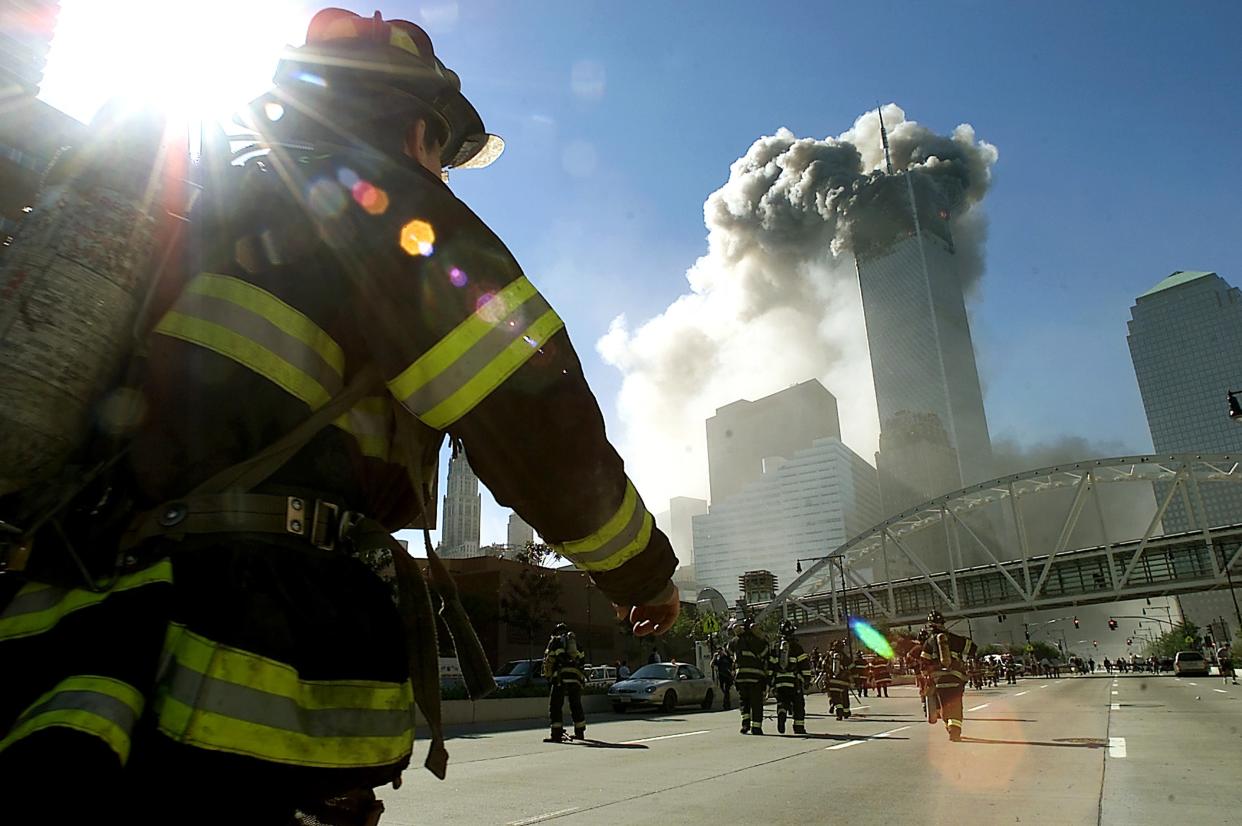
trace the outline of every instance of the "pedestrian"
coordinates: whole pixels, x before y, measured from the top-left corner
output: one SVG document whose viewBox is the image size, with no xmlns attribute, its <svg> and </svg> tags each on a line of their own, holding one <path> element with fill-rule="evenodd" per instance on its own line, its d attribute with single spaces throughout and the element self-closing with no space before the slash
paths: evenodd
<svg viewBox="0 0 1242 826">
<path fill-rule="evenodd" d="M 211 180 L 188 227 L 196 239 L 180 297 L 158 319 L 134 378 L 145 411 L 111 472 L 108 503 L 128 503 L 91 550 L 120 566 L 87 586 L 41 580 L 41 565 L 61 552 L 40 533 L 21 591 L 0 596 L 0 778 L 0 822 L 285 823 L 299 810 L 309 819 L 348 798 L 359 823 L 378 812 L 372 788 L 399 782 L 412 754 L 414 702 L 438 710 L 435 619 L 422 577 L 390 532 L 434 519 L 435 461 L 446 435 L 468 455 L 473 469 L 498 501 L 514 509 L 562 556 L 579 562 L 639 636 L 666 631 L 679 612 L 675 555 L 622 468 L 564 325 L 498 238 L 443 182 L 444 169 L 478 164 L 497 145 L 423 30 L 412 23 L 326 9 L 311 19 L 305 46 L 285 50 L 271 92 L 254 103 L 246 116 L 261 134 L 248 160 Z M 412 611 L 397 612 L 387 585 L 356 554 L 374 549 L 391 552 Z M 446 757 L 439 721 L 432 719 L 428 767 L 441 776 Z M 52 524 L 74 536 L 96 526 L 84 509 Z"/>
<path fill-rule="evenodd" d="M 1107 674 L 1111 675 L 1112 671 L 1112 664 L 1109 658 L 1106 656 L 1103 660 L 1102 664 Z"/>
<path fill-rule="evenodd" d="M 964 714 L 962 701 L 966 680 L 966 660 L 976 648 L 972 640 L 947 631 L 944 618 L 938 611 L 932 611 L 928 617 L 927 626 L 930 633 L 921 653 L 924 671 L 930 673 L 933 689 L 929 697 L 928 723 L 933 724 L 939 719 L 944 721 L 951 742 L 961 741 Z"/>
<path fill-rule="evenodd" d="M 1220 645 L 1215 652 L 1218 666 L 1218 672 L 1224 682 L 1232 681 L 1232 684 L 1238 685 L 1232 658 L 1230 643 L 1225 642 Z"/>
<path fill-rule="evenodd" d="M 653 648 L 649 655 L 647 662 L 649 664 L 658 664 L 663 662 L 663 660 L 657 649 Z"/>
<path fill-rule="evenodd" d="M 1089 658 L 1087 662 L 1087 673 L 1093 675 L 1096 667 L 1096 663 L 1093 658 Z"/>
<path fill-rule="evenodd" d="M 578 647 L 575 635 L 565 623 L 558 623 L 544 653 L 543 672 L 550 684 L 549 707 L 550 733 L 547 742 L 563 742 L 564 737 L 563 707 L 568 698 L 574 729 L 572 739 L 579 740 L 585 739 L 586 720 L 581 698 L 585 676 L 582 669 L 586 656 Z"/>
<path fill-rule="evenodd" d="M 621 680 L 628 679 L 631 675 L 631 670 L 628 665 L 628 661 L 625 659 L 619 660 L 618 671 L 618 679 Z"/>
<path fill-rule="evenodd" d="M 748 617 L 740 621 L 734 620 L 730 627 L 733 637 L 730 646 L 735 668 L 735 679 L 739 695 L 742 734 L 763 735 L 763 702 L 768 679 L 768 644 L 756 631 L 752 620 Z"/>
<path fill-rule="evenodd" d="M 793 734 L 805 734 L 805 694 L 809 656 L 795 637 L 796 627 L 790 620 L 783 620 L 779 627 L 779 640 L 769 649 L 768 669 L 777 703 L 777 730 L 784 735 L 787 717 L 792 716 Z"/>
<path fill-rule="evenodd" d="M 711 662 L 711 667 L 713 678 L 721 690 L 722 698 L 722 709 L 727 710 L 731 708 L 731 695 L 734 679 L 734 663 L 726 647 L 721 646 L 715 653 Z"/>
</svg>

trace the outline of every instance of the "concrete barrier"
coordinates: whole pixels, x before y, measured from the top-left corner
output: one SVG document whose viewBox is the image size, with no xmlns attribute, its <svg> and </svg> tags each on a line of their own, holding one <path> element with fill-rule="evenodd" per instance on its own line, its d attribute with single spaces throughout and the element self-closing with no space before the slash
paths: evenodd
<svg viewBox="0 0 1242 826">
<path fill-rule="evenodd" d="M 548 712 L 547 696 L 482 700 L 477 702 L 466 700 L 449 700 L 441 702 L 441 714 L 444 725 L 463 725 L 481 723 L 492 723 L 545 718 Z M 583 709 L 588 714 L 609 711 L 610 705 L 606 695 L 585 695 L 583 699 Z M 426 719 L 416 710 L 416 726 L 426 727 Z"/>
</svg>

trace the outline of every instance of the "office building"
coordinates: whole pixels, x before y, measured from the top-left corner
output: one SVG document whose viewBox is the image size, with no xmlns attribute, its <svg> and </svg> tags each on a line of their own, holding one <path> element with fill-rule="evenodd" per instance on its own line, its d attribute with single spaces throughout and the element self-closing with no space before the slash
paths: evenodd
<svg viewBox="0 0 1242 826">
<path fill-rule="evenodd" d="M 534 541 L 534 529 L 528 524 L 516 513 L 511 513 L 508 519 L 507 528 L 507 540 L 506 544 L 510 547 L 520 548 Z"/>
<path fill-rule="evenodd" d="M 450 459 L 447 474 L 446 493 L 443 499 L 443 515 L 442 532 L 439 553 L 443 558 L 464 558 L 479 555 L 481 512 L 481 501 L 478 478 L 470 467 L 464 451 L 454 450 Z"/>
<path fill-rule="evenodd" d="M 969 484 L 990 479 L 993 473 L 991 447 L 956 253 L 949 222 L 952 205 L 926 177 L 905 173 L 888 177 L 874 199 L 859 209 L 855 222 L 855 253 L 879 416 L 882 458 L 878 460 L 890 484 L 883 491 L 885 511 L 889 514 Z M 923 459 L 929 452 L 937 455 L 932 467 L 924 466 Z"/>
<path fill-rule="evenodd" d="M 731 605 L 740 598 L 738 579 L 748 571 L 765 570 L 788 582 L 793 580 L 798 558 L 824 557 L 853 536 L 870 528 L 881 519 L 879 488 L 875 469 L 835 437 L 817 439 L 810 447 L 791 453 L 788 458 L 768 456 L 763 462 L 761 475 L 735 495 L 719 503 L 713 501 L 706 515 L 692 517 L 695 578 L 701 586 L 717 589 Z"/>
<path fill-rule="evenodd" d="M 841 438 L 836 399 L 817 380 L 809 380 L 755 401 L 739 400 L 719 409 L 706 423 L 710 494 L 713 505 L 723 503 L 763 475 L 763 458 L 771 456 L 791 456 L 794 452 L 809 447 L 819 438 Z"/>
<path fill-rule="evenodd" d="M 58 0 L 8 0 L 0 14 L 2 29 L 0 36 L 0 100 L 9 101 L 19 97 L 33 97 L 38 93 L 60 9 Z"/>
<path fill-rule="evenodd" d="M 1128 343 L 1155 453 L 1242 453 L 1242 424 L 1228 418 L 1226 402 L 1227 390 L 1242 387 L 1242 293 L 1214 272 L 1176 271 L 1137 298 L 1130 314 Z M 1242 485 L 1231 483 L 1206 483 L 1200 486 L 1207 522 L 1211 526 L 1242 523 Z M 1182 597 L 1182 608 L 1189 620 L 1204 627 L 1226 617 L 1236 636 L 1239 623 L 1232 594 L 1226 590 Z M 1161 520 L 1166 533 L 1192 530 L 1202 526 L 1198 503 L 1192 505 L 1196 513 L 1188 513 L 1182 497 L 1175 495 Z M 1156 496 L 1162 501 L 1168 489 L 1157 485 Z"/>
</svg>

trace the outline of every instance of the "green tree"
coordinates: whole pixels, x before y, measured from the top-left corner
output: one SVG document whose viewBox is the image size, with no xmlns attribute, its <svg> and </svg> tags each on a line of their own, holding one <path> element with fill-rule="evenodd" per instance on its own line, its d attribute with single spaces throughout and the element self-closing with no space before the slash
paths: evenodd
<svg viewBox="0 0 1242 826">
<path fill-rule="evenodd" d="M 1198 650 L 1201 629 L 1194 623 L 1186 621 L 1180 625 L 1163 634 L 1144 646 L 1144 656 L 1156 656 L 1162 658 L 1173 658 L 1179 651 L 1190 650 Z"/>
<path fill-rule="evenodd" d="M 552 618 L 562 611 L 560 603 L 561 587 L 555 571 L 543 565 L 556 556 L 546 544 L 529 542 L 515 556 L 515 560 L 523 565 L 517 578 L 509 582 L 500 596 L 499 603 L 499 618 L 506 624 L 521 630 L 526 638 L 528 646 L 528 659 L 533 659 L 535 636 L 540 629 L 550 624 Z"/>
</svg>

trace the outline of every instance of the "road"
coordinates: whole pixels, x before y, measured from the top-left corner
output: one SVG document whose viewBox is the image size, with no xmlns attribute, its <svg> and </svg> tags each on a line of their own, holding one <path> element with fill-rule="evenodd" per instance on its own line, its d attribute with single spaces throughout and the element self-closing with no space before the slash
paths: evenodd
<svg viewBox="0 0 1242 826">
<path fill-rule="evenodd" d="M 454 732 L 448 780 L 440 783 L 423 770 L 409 770 L 401 790 L 384 789 L 384 826 L 449 823 L 526 825 L 551 821 L 567 825 L 608 822 L 793 824 L 847 822 L 854 826 L 916 820 L 921 823 L 1148 824 L 1242 822 L 1242 732 L 1242 687 L 1224 685 L 1220 679 L 1098 675 L 1055 680 L 1023 679 L 1019 685 L 967 692 L 964 742 L 950 744 L 942 725 L 927 726 L 913 687 L 894 687 L 891 698 L 869 698 L 843 723 L 827 716 L 824 695 L 808 696 L 808 737 L 776 734 L 774 718 L 766 720 L 764 738 L 739 735 L 737 712 L 682 710 L 674 714 L 598 715 L 587 732 L 599 745 L 559 745 L 540 742 L 547 729 L 532 727 Z"/>
</svg>

